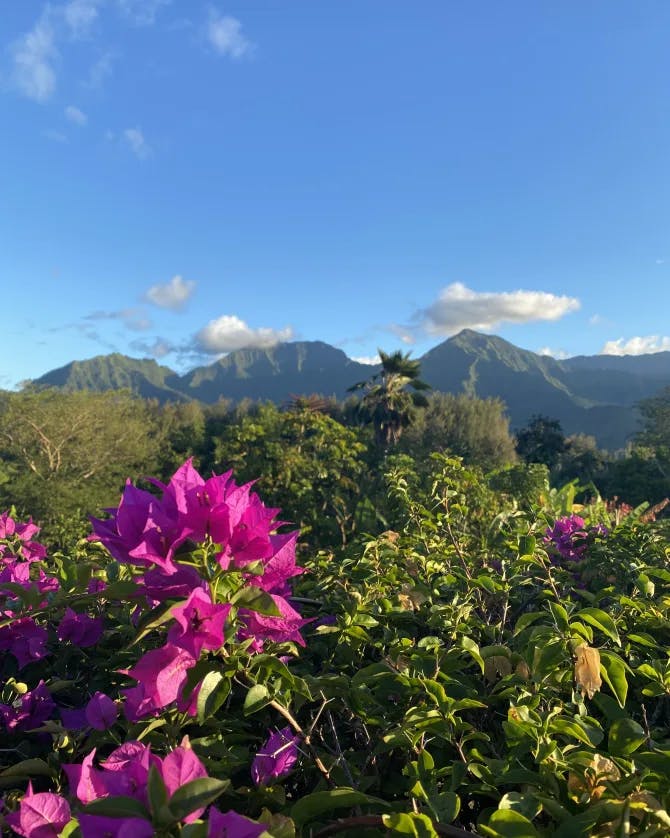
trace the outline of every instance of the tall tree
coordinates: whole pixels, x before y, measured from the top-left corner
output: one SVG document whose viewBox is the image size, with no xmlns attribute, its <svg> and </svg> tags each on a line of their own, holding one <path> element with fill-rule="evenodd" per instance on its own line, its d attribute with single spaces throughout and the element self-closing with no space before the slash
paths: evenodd
<svg viewBox="0 0 670 838">
<path fill-rule="evenodd" d="M 561 455 L 566 450 L 566 442 L 560 421 L 541 415 L 534 415 L 527 426 L 517 433 L 516 448 L 518 454 L 526 463 L 538 463 L 545 464 L 549 469 L 553 469 L 557 464 Z"/>
<path fill-rule="evenodd" d="M 466 464 L 479 466 L 487 471 L 517 461 L 514 442 L 509 430 L 509 420 L 505 413 L 505 404 L 497 399 L 479 399 L 465 394 L 433 393 L 429 399 L 428 407 L 422 411 L 403 437 L 401 447 L 417 459 L 426 460 L 431 452 L 448 452 L 463 457 Z"/>
<path fill-rule="evenodd" d="M 398 442 L 404 429 L 413 423 L 417 408 L 426 407 L 428 402 L 423 392 L 430 389 L 429 385 L 420 379 L 420 361 L 411 359 L 408 353 L 403 353 L 399 350 L 388 355 L 380 349 L 381 370 L 366 381 L 359 382 L 349 389 L 353 392 L 363 389 L 364 393 L 358 406 L 360 417 L 373 426 L 377 444 L 386 450 Z"/>
</svg>

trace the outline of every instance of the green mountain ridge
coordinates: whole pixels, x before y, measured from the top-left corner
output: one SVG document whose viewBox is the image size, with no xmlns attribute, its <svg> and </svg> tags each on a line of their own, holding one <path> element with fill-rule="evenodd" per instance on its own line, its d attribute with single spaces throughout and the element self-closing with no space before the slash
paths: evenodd
<svg viewBox="0 0 670 838">
<path fill-rule="evenodd" d="M 422 376 L 436 391 L 468 394 L 482 398 L 499 398 L 506 403 L 512 429 L 523 427 L 533 414 L 540 413 L 560 420 L 566 433 L 591 433 L 603 448 L 621 448 L 638 427 L 634 404 L 640 400 L 656 394 L 662 387 L 670 385 L 670 352 L 636 356 L 579 356 L 561 361 L 523 349 L 499 337 L 465 329 L 426 352 L 420 359 Z M 128 388 L 141 396 L 166 401 L 198 400 L 211 404 L 222 398 L 236 402 L 246 398 L 284 402 L 294 395 L 320 394 L 344 399 L 350 386 L 373 375 L 377 367 L 356 362 L 339 349 L 321 341 L 297 341 L 263 349 L 242 349 L 181 375 L 151 359 L 135 359 L 116 353 L 74 362 L 49 372 L 27 385 L 33 387 L 56 387 L 66 390 Z"/>
</svg>

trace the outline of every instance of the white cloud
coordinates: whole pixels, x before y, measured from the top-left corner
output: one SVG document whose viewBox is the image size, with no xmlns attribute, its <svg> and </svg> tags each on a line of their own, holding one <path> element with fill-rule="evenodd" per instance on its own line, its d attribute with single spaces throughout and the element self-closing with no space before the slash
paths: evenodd
<svg viewBox="0 0 670 838">
<path fill-rule="evenodd" d="M 231 16 L 223 16 L 212 10 L 207 28 L 207 37 L 210 43 L 220 55 L 228 56 L 234 59 L 239 59 L 252 53 L 255 45 L 242 34 L 242 25 L 239 20 Z"/>
<path fill-rule="evenodd" d="M 85 113 L 75 106 L 70 105 L 66 107 L 64 112 L 67 119 L 77 125 L 82 126 L 87 124 L 88 119 Z"/>
<path fill-rule="evenodd" d="M 554 349 L 550 347 L 546 346 L 538 350 L 537 354 L 544 356 L 549 356 L 554 358 L 558 360 L 562 360 L 569 357 L 568 353 L 562 349 Z"/>
<path fill-rule="evenodd" d="M 172 0 L 116 0 L 118 8 L 124 16 L 133 24 L 139 26 L 151 25 L 155 23 L 157 14 L 161 7 L 168 6 Z"/>
<path fill-rule="evenodd" d="M 152 151 L 145 138 L 142 131 L 139 127 L 125 129 L 123 132 L 123 139 L 133 152 L 138 159 L 146 159 L 151 155 Z"/>
<path fill-rule="evenodd" d="M 98 16 L 98 11 L 101 4 L 101 0 L 71 0 L 62 7 L 63 17 L 72 37 L 76 39 L 85 38 L 89 36 L 92 27 Z"/>
<path fill-rule="evenodd" d="M 379 355 L 372 356 L 351 356 L 350 359 L 358 363 L 369 365 L 376 365 L 380 363 Z"/>
<path fill-rule="evenodd" d="M 161 308 L 169 309 L 177 311 L 183 309 L 186 303 L 194 293 L 196 285 L 195 280 L 185 280 L 179 275 L 175 275 L 169 282 L 162 284 L 157 284 L 148 289 L 145 295 L 146 300 Z"/>
<path fill-rule="evenodd" d="M 41 103 L 49 99 L 55 90 L 57 81 L 54 64 L 58 57 L 54 27 L 51 20 L 50 7 L 47 6 L 35 26 L 15 43 L 12 50 L 13 64 L 13 80 L 19 91 L 29 98 Z"/>
<path fill-rule="evenodd" d="M 655 260 L 655 263 L 658 265 L 664 264 L 666 260 L 661 258 Z"/>
<path fill-rule="evenodd" d="M 387 328 L 391 332 L 403 342 L 407 345 L 411 345 L 415 343 L 415 338 L 408 328 L 397 324 L 392 324 Z"/>
<path fill-rule="evenodd" d="M 637 336 L 626 340 L 623 338 L 606 342 L 600 353 L 606 355 L 615 355 L 619 356 L 630 355 L 652 354 L 664 351 L 670 351 L 670 337 L 664 336 L 652 335 L 650 336 Z"/>
<path fill-rule="evenodd" d="M 231 315 L 224 315 L 211 321 L 195 335 L 195 345 L 198 351 L 210 354 L 220 354 L 244 348 L 268 348 L 278 343 L 291 340 L 294 332 L 290 326 L 280 330 L 268 328 L 253 329 L 237 316 Z"/>
<path fill-rule="evenodd" d="M 569 312 L 579 309 L 581 303 L 576 298 L 551 294 L 546 292 L 519 290 L 511 292 L 476 292 L 459 283 L 453 283 L 442 290 L 437 300 L 417 315 L 426 331 L 432 334 L 447 335 L 453 334 L 465 328 L 489 330 L 503 323 L 523 323 L 536 320 L 557 320 Z"/>
</svg>

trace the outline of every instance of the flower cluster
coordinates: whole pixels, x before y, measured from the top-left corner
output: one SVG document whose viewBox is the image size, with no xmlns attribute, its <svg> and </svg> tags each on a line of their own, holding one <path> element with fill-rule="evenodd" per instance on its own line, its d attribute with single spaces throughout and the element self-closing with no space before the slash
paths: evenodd
<svg viewBox="0 0 670 838">
<path fill-rule="evenodd" d="M 30 521 L 23 523 L 17 522 L 6 512 L 0 515 L 0 617 L 13 617 L 21 607 L 20 593 L 31 599 L 34 608 L 45 604 L 48 594 L 58 590 L 58 581 L 45 573 L 41 565 L 47 553 L 43 545 L 33 539 L 40 529 Z M 20 669 L 46 656 L 47 630 L 28 615 L 0 628 L 0 652 L 8 652 L 16 659 Z M 30 607 L 22 611 L 30 611 Z"/>
<path fill-rule="evenodd" d="M 297 532 L 279 533 L 278 510 L 266 507 L 252 490 L 252 484 L 236 485 L 230 472 L 204 480 L 188 460 L 165 485 L 151 480 L 157 492 L 144 491 L 127 482 L 118 507 L 107 510 L 107 519 L 94 519 L 91 539 L 102 543 L 116 563 L 125 567 L 124 578 L 133 587 L 132 624 L 137 625 L 144 612 L 161 613 L 147 649 L 131 667 L 116 671 L 135 682 L 112 697 L 98 690 L 79 708 L 59 706 L 45 679 L 28 689 L 27 684 L 15 684 L 12 703 L 0 704 L 0 722 L 9 734 L 19 736 L 32 731 L 64 730 L 76 732 L 80 743 L 117 725 L 121 712 L 132 725 L 171 709 L 195 717 L 204 674 L 229 641 L 252 656 L 273 643 L 305 644 L 300 629 L 308 622 L 290 605 L 291 580 L 303 571 L 296 563 Z M 94 747 L 83 760 L 62 766 L 69 782 L 69 798 L 29 787 L 18 808 L 4 817 L 17 834 L 31 838 L 59 834 L 77 809 L 108 797 L 133 798 L 146 809 L 146 817 L 111 817 L 98 813 L 75 812 L 83 838 L 100 834 L 141 836 L 154 834 L 153 811 L 149 798 L 150 774 L 157 774 L 169 797 L 185 784 L 208 775 L 186 739 L 162 759 L 146 744 L 131 739 L 99 762 Z M 86 595 L 71 604 L 63 595 L 54 600 L 60 584 L 42 568 L 47 551 L 33 539 L 39 529 L 31 522 L 18 524 L 7 514 L 0 516 L 0 616 L 7 618 L 0 630 L 0 650 L 12 654 L 20 670 L 64 644 L 92 652 L 106 635 L 110 639 L 113 625 L 105 625 L 104 602 L 114 602 L 113 586 L 96 576 L 89 581 Z M 252 778 L 257 785 L 267 785 L 290 772 L 297 760 L 298 737 L 288 728 L 272 733 L 252 764 Z M 210 806 L 208 814 L 208 836 L 260 836 L 264 827 L 233 812 L 223 813 Z M 179 820 L 188 823 L 199 818 L 208 807 L 206 802 Z M 49 616 L 32 617 L 31 609 L 50 610 Z M 92 594 L 101 594 L 93 603 L 98 612 L 91 616 Z"/>
<path fill-rule="evenodd" d="M 575 514 L 556 519 L 553 527 L 547 527 L 543 541 L 553 554 L 556 560 L 561 559 L 572 561 L 578 561 L 582 559 L 590 541 L 597 536 L 606 536 L 609 532 L 601 523 L 587 529 L 583 518 Z"/>
<path fill-rule="evenodd" d="M 237 485 L 229 472 L 204 480 L 188 460 L 165 485 L 153 480 L 161 496 L 137 488 L 128 481 L 118 508 L 109 510 L 109 520 L 92 519 L 94 535 L 118 562 L 136 568 L 150 605 L 177 599 L 170 612 L 173 621 L 164 646 L 148 651 L 126 674 L 138 683 L 124 691 L 126 716 L 131 722 L 153 715 L 174 702 L 181 711 L 196 715 L 198 688 L 183 694 L 188 675 L 203 653 L 216 651 L 224 645 L 226 625 L 233 607 L 232 602 L 220 602 L 213 592 L 219 579 L 227 573 L 240 573 L 246 586 L 268 593 L 276 615 L 265 615 L 244 607 L 236 609 L 238 639 L 248 640 L 251 651 L 262 651 L 265 641 L 304 643 L 299 629 L 306 623 L 288 601 L 290 579 L 303 571 L 296 565 L 295 548 L 298 533 L 278 534 L 277 509 L 267 508 L 251 489 L 252 484 Z M 204 568 L 184 560 L 197 546 L 205 547 Z"/>
</svg>

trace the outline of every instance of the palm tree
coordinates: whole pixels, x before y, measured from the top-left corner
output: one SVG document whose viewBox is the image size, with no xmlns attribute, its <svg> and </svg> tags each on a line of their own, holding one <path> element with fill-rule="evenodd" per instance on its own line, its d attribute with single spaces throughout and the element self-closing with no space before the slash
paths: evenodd
<svg viewBox="0 0 670 838">
<path fill-rule="evenodd" d="M 378 349 L 382 368 L 369 379 L 356 384 L 348 391 L 366 390 L 358 405 L 359 414 L 363 420 L 373 425 L 376 442 L 386 450 L 399 441 L 404 428 L 411 424 L 415 416 L 417 408 L 427 406 L 427 400 L 423 392 L 431 388 L 419 378 L 420 368 L 420 361 L 411 359 L 408 352 L 404 354 L 399 350 L 389 354 Z"/>
</svg>

